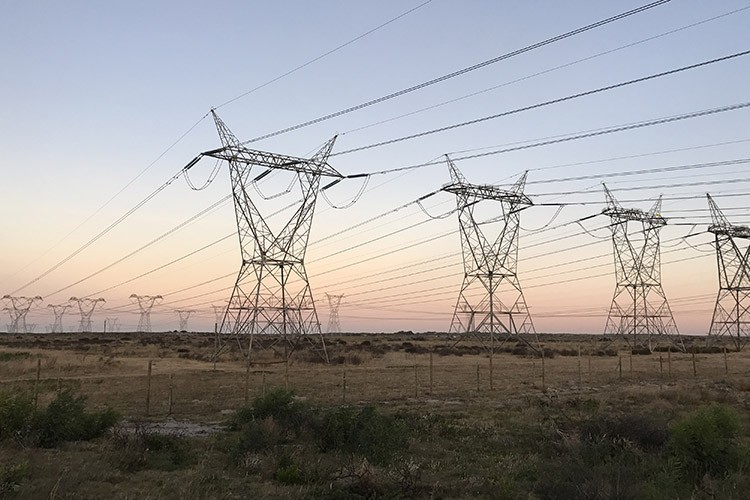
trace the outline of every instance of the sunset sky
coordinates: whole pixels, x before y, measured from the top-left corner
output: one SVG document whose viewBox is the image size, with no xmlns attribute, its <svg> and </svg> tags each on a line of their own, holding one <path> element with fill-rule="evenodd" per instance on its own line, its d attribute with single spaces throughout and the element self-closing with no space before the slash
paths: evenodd
<svg viewBox="0 0 750 500">
<path fill-rule="evenodd" d="M 121 222 L 117 221 L 201 152 L 221 146 L 209 112 L 212 106 L 240 140 L 251 139 L 395 92 L 615 15 L 649 2 L 552 1 L 518 2 L 432 0 L 361 2 L 330 1 L 220 2 L 65 2 L 8 0 L 0 22 L 2 111 L 0 122 L 3 215 L 0 219 L 0 295 L 41 296 L 44 300 L 29 313 L 27 322 L 43 333 L 54 320 L 47 305 L 66 302 L 71 296 L 107 299 L 94 316 L 95 330 L 108 318 L 117 318 L 122 330 L 134 330 L 139 318 L 130 294 L 165 296 L 152 315 L 154 331 L 178 328 L 177 308 L 194 310 L 190 330 L 213 330 L 213 305 L 225 305 L 241 262 L 227 165 L 222 163 L 213 182 L 197 192 L 181 176 Z M 615 286 L 612 244 L 604 209 L 603 181 L 624 206 L 648 210 L 661 193 L 668 224 L 662 231 L 662 283 L 681 333 L 707 333 L 718 285 L 705 192 L 710 192 L 732 223 L 750 225 L 750 140 L 748 107 L 553 144 L 516 148 L 567 136 L 749 102 L 750 55 L 410 140 L 353 152 L 348 150 L 512 110 L 741 52 L 750 49 L 750 1 L 674 0 L 666 4 L 359 111 L 253 143 L 255 149 L 306 157 L 338 133 L 330 164 L 343 174 L 367 173 L 432 162 L 450 154 L 469 182 L 509 186 L 528 169 L 526 192 L 536 205 L 522 211 L 518 276 L 538 332 L 602 332 Z M 444 192 L 414 203 L 450 181 L 446 163 L 397 172 L 343 181 L 319 196 L 305 263 L 324 330 L 329 317 L 325 294 L 345 294 L 338 314 L 343 331 L 447 331 L 463 277 L 455 198 Z M 283 225 L 299 192 L 283 194 L 292 179 L 289 173 L 276 173 L 249 187 L 272 227 Z M 190 181 L 199 188 L 209 178 L 215 162 L 204 160 L 190 170 Z M 78 328 L 77 312 L 71 309 L 64 319 L 66 330 Z M 492 219 L 499 212 L 487 203 L 479 212 Z M 513 148 L 508 152 L 466 159 L 460 157 Z M 11 320 L 4 310 L 0 330 Z"/>
</svg>

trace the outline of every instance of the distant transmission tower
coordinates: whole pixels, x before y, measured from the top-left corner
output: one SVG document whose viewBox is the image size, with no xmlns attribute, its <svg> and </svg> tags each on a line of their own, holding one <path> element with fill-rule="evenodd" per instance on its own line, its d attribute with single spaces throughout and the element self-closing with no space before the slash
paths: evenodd
<svg viewBox="0 0 750 500">
<path fill-rule="evenodd" d="M 223 319 L 226 308 L 226 306 L 220 305 L 212 305 L 213 311 L 214 309 L 215 319 L 215 327 L 218 331 L 218 329 L 221 325 L 222 319 Z"/>
<path fill-rule="evenodd" d="M 31 329 L 26 325 L 26 317 L 30 309 L 35 305 L 42 302 L 42 297 L 38 296 L 32 297 L 14 297 L 6 295 L 1 298 L 6 305 L 4 309 L 8 311 L 11 318 L 11 322 L 9 326 L 9 333 L 30 333 Z"/>
<path fill-rule="evenodd" d="M 659 230 L 668 223 L 661 213 L 661 196 L 648 212 L 637 209 L 627 209 L 622 207 L 603 183 L 607 204 L 602 213 L 610 218 L 615 260 L 616 286 L 604 333 L 622 335 L 632 348 L 646 348 L 653 351 L 654 338 L 668 337 L 679 349 L 684 350 L 684 345 L 680 336 L 661 283 L 660 241 Z"/>
<path fill-rule="evenodd" d="M 525 172 L 508 191 L 491 185 L 475 185 L 468 183 L 451 159 L 446 156 L 452 182 L 442 189 L 456 196 L 464 264 L 464 277 L 449 331 L 464 336 L 471 334 L 487 347 L 494 349 L 495 338 L 499 335 L 505 340 L 512 334 L 527 333 L 536 334 L 517 275 L 518 241 L 521 209 L 532 205 L 532 201 L 523 193 L 526 177 Z M 486 238 L 473 212 L 479 203 L 486 200 L 497 202 L 500 208 L 500 215 L 491 221 L 500 223 L 500 231 L 495 241 L 491 242 Z M 485 344 L 488 336 L 490 345 Z"/>
<path fill-rule="evenodd" d="M 340 333 L 341 329 L 339 321 L 339 307 L 344 294 L 333 295 L 325 293 L 328 301 L 329 307 L 329 318 L 327 330 L 327 333 Z"/>
<path fill-rule="evenodd" d="M 331 139 L 311 159 L 299 158 L 249 149 L 243 146 L 220 119 L 216 113 L 212 112 L 223 148 L 203 153 L 198 157 L 207 156 L 228 161 L 242 257 L 242 262 L 236 283 L 222 321 L 220 332 L 238 335 L 249 335 L 247 354 L 249 358 L 254 340 L 262 347 L 275 347 L 276 343 L 283 341 L 285 354 L 290 355 L 304 337 L 327 362 L 328 358 L 304 263 L 304 259 L 321 176 L 328 176 L 340 179 L 342 175 L 327 163 L 335 138 Z M 295 173 L 302 199 L 294 213 L 277 235 L 271 230 L 250 196 L 251 185 L 275 170 L 285 170 Z M 263 172 L 251 178 L 253 167 L 264 168 Z M 312 334 L 317 334 L 318 343 L 312 339 Z"/>
<path fill-rule="evenodd" d="M 64 331 L 62 320 L 63 316 L 67 310 L 71 307 L 71 303 L 64 303 L 62 304 L 56 304 L 58 305 L 49 304 L 47 308 L 51 308 L 55 317 L 54 323 L 51 332 L 54 333 L 63 333 Z"/>
<path fill-rule="evenodd" d="M 106 301 L 102 298 L 95 299 L 71 297 L 69 301 L 77 305 L 81 316 L 78 331 L 83 333 L 84 332 L 92 332 L 92 321 L 91 319 L 94 311 L 97 305 Z"/>
<path fill-rule="evenodd" d="M 750 332 L 750 228 L 731 224 L 725 217 L 710 195 L 707 194 L 712 223 L 707 230 L 714 234 L 719 274 L 719 288 L 708 338 L 726 335 L 732 339 L 738 352 L 747 343 Z"/>
<path fill-rule="evenodd" d="M 191 314 L 195 312 L 194 310 L 175 310 L 179 317 L 179 331 L 188 331 L 188 320 Z"/>
<path fill-rule="evenodd" d="M 105 321 L 105 331 L 110 333 L 115 332 L 119 332 L 120 330 L 119 318 L 115 317 L 110 317 L 112 318 L 106 318 Z"/>
<path fill-rule="evenodd" d="M 137 332 L 150 333 L 151 331 L 151 324 L 150 317 L 151 311 L 154 305 L 162 301 L 163 297 L 160 295 L 151 296 L 147 295 L 140 295 L 132 294 L 130 297 L 131 302 L 138 305 L 140 313 L 139 322 L 137 328 Z"/>
</svg>

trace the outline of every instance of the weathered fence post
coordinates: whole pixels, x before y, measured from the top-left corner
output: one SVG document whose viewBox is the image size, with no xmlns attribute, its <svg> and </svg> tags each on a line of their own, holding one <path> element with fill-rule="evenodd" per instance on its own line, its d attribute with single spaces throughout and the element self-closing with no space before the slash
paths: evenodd
<svg viewBox="0 0 750 500">
<path fill-rule="evenodd" d="M 38 403 L 38 399 L 40 382 L 41 374 L 41 358 L 37 358 L 37 362 L 36 379 L 34 389 L 34 407 L 36 410 Z"/>
<path fill-rule="evenodd" d="M 146 406 L 146 416 L 149 416 L 150 412 L 151 389 L 152 375 L 152 360 L 149 360 L 148 364 L 147 379 L 147 383 Z"/>
</svg>

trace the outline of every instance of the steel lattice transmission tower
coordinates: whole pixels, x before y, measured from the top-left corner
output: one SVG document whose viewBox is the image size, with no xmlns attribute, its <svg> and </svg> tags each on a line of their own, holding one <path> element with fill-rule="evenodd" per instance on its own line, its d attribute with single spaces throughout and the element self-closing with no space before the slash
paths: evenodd
<svg viewBox="0 0 750 500">
<path fill-rule="evenodd" d="M 494 350 L 494 341 L 498 335 L 505 340 L 515 334 L 536 334 L 535 329 L 517 275 L 520 211 L 534 203 L 523 193 L 527 173 L 523 174 L 508 191 L 492 185 L 476 185 L 468 183 L 451 159 L 446 156 L 452 182 L 442 189 L 456 196 L 464 266 L 464 277 L 449 331 L 464 336 L 471 334 L 487 347 Z M 475 216 L 477 205 L 483 201 L 494 201 L 500 208 L 500 215 L 490 221 L 499 224 L 499 232 L 494 242 L 488 240 Z M 491 345 L 485 344 L 488 336 Z"/>
<path fill-rule="evenodd" d="M 69 301 L 77 305 L 81 316 L 78 331 L 82 333 L 92 331 L 92 321 L 91 319 L 94 311 L 98 304 L 106 302 L 104 298 L 99 298 L 95 299 L 71 297 Z"/>
<path fill-rule="evenodd" d="M 220 326 L 226 309 L 226 306 L 218 305 L 212 305 L 213 311 L 214 309 L 215 319 L 215 329 L 218 330 L 219 326 Z"/>
<path fill-rule="evenodd" d="M 110 333 L 115 332 L 119 332 L 120 330 L 119 318 L 115 317 L 110 317 L 105 319 L 105 331 Z"/>
<path fill-rule="evenodd" d="M 175 310 L 179 317 L 179 331 L 188 331 L 188 320 L 191 314 L 196 312 L 193 310 Z"/>
<path fill-rule="evenodd" d="M 247 352 L 248 360 L 255 341 L 262 347 L 275 347 L 278 342 L 284 342 L 284 351 L 288 357 L 298 345 L 301 339 L 306 339 L 327 362 L 328 357 L 304 263 L 305 255 L 321 176 L 327 176 L 342 179 L 342 175 L 327 163 L 335 138 L 330 139 L 311 159 L 301 158 L 249 149 L 242 145 L 216 114 L 212 112 L 223 147 L 219 149 L 202 153 L 194 162 L 204 156 L 228 161 L 242 258 L 240 270 L 222 321 L 220 332 L 249 336 Z M 251 185 L 275 170 L 286 170 L 295 174 L 302 198 L 294 213 L 278 233 L 272 231 L 250 196 Z M 264 168 L 263 172 L 251 178 L 253 167 Z"/>
<path fill-rule="evenodd" d="M 137 332 L 150 333 L 151 331 L 151 325 L 150 316 L 153 306 L 163 300 L 163 296 L 159 295 L 152 296 L 146 295 L 141 295 L 131 294 L 130 299 L 133 303 L 138 305 L 140 314 L 139 322 L 137 328 Z"/>
<path fill-rule="evenodd" d="M 71 307 L 71 303 L 56 304 L 58 305 L 49 304 L 47 308 L 51 308 L 55 317 L 51 332 L 54 333 L 63 333 L 64 331 L 62 319 L 66 311 Z"/>
<path fill-rule="evenodd" d="M 11 318 L 11 322 L 9 326 L 9 333 L 29 333 L 29 329 L 26 323 L 26 317 L 30 309 L 35 305 L 42 302 L 43 298 L 39 296 L 31 297 L 15 296 L 6 295 L 1 298 L 6 305 L 4 309 L 8 311 Z"/>
<path fill-rule="evenodd" d="M 341 329 L 339 319 L 339 307 L 344 296 L 344 294 L 335 294 L 333 295 L 325 293 L 329 306 L 329 319 L 327 329 L 327 333 L 341 333 Z"/>
<path fill-rule="evenodd" d="M 616 287 L 605 327 L 605 334 L 622 335 L 632 348 L 645 348 L 652 350 L 654 346 L 654 336 L 658 339 L 666 337 L 680 349 L 685 349 L 661 283 L 660 237 L 658 232 L 667 224 L 667 220 L 661 214 L 661 196 L 648 212 L 638 209 L 623 208 L 607 188 L 603 183 L 607 206 L 601 213 L 610 217 L 615 267 Z"/>
<path fill-rule="evenodd" d="M 710 195 L 707 196 L 712 222 L 707 231 L 714 234 L 719 276 L 719 288 L 709 334 L 709 338 L 725 335 L 730 336 L 738 352 L 747 342 L 750 329 L 750 227 L 733 225 L 725 217 Z"/>
</svg>

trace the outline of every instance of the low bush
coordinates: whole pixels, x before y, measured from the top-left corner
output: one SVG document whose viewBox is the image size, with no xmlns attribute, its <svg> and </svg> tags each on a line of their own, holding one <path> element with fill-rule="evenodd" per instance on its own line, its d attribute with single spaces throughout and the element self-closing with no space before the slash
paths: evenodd
<svg viewBox="0 0 750 500">
<path fill-rule="evenodd" d="M 35 412 L 33 400 L 32 396 L 28 393 L 24 392 L 8 392 L 4 391 L 0 393 L 0 440 L 5 440 L 27 436 L 30 432 Z"/>
<path fill-rule="evenodd" d="M 742 423 L 739 415 L 733 408 L 723 405 L 713 405 L 695 411 L 679 419 L 670 429 L 669 450 L 677 468 L 684 479 L 698 482 L 706 475 L 714 477 L 723 477 L 730 473 L 742 470 L 750 464 L 750 452 L 741 440 Z"/>
<path fill-rule="evenodd" d="M 87 441 L 101 436 L 118 421 L 119 417 L 117 413 L 110 409 L 88 412 L 85 408 L 85 396 L 75 396 L 67 390 L 60 393 L 49 405 L 46 409 L 37 413 L 33 423 L 36 443 L 43 447 L 54 447 L 65 441 Z"/>
<path fill-rule="evenodd" d="M 318 447 L 321 452 L 340 451 L 365 457 L 374 463 L 382 464 L 390 462 L 398 453 L 405 449 L 408 443 L 407 434 L 402 424 L 393 417 L 380 414 L 374 407 L 369 406 L 361 409 L 350 407 L 341 407 L 329 410 L 322 414 L 316 430 L 316 439 Z"/>
<path fill-rule="evenodd" d="M 28 462 L 24 461 L 16 464 L 8 464 L 0 465 L 0 498 L 10 495 L 18 491 L 23 480 L 30 477 L 30 472 Z"/>
<path fill-rule="evenodd" d="M 101 411 L 87 411 L 85 407 L 85 397 L 81 396 L 76 397 L 68 389 L 59 394 L 46 408 L 40 410 L 34 409 L 33 398 L 26 392 L 0 392 L 0 440 L 15 439 L 27 446 L 55 447 L 66 441 L 84 441 L 93 439 L 101 436 L 118 421 L 119 417 L 117 413 L 109 409 Z"/>
<path fill-rule="evenodd" d="M 193 462 L 189 444 L 184 437 L 176 434 L 164 434 L 148 429 L 143 425 L 137 423 L 133 429 L 118 428 L 112 435 L 113 453 L 113 460 L 116 467 L 125 472 L 133 472 L 144 469 L 151 469 L 167 471 L 173 471 L 183 468 Z"/>
<path fill-rule="evenodd" d="M 582 427 L 581 434 L 582 440 L 588 443 L 606 441 L 619 446 L 628 446 L 632 445 L 642 450 L 649 451 L 657 451 L 663 448 L 667 442 L 669 435 L 666 421 L 662 418 L 639 414 L 628 414 L 615 417 L 603 416 L 585 422 Z"/>
</svg>

